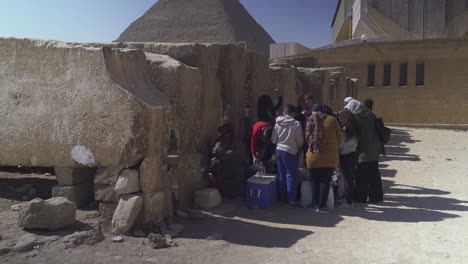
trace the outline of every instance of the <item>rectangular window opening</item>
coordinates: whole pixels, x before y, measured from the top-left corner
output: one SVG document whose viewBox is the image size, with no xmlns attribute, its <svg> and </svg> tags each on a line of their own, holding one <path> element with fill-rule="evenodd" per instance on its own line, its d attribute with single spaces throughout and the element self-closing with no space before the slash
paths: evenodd
<svg viewBox="0 0 468 264">
<path fill-rule="evenodd" d="M 384 64 L 383 81 L 383 85 L 384 87 L 388 87 L 391 86 L 391 64 Z"/>
<path fill-rule="evenodd" d="M 425 68 L 424 63 L 419 63 L 417 64 L 416 65 L 416 86 L 424 86 L 425 70 Z"/>
<path fill-rule="evenodd" d="M 399 86 L 407 86 L 408 84 L 408 64 L 406 63 L 401 63 L 400 66 L 400 77 Z"/>
<path fill-rule="evenodd" d="M 375 65 L 373 64 L 369 64 L 368 67 L 368 87 L 375 87 Z"/>
</svg>

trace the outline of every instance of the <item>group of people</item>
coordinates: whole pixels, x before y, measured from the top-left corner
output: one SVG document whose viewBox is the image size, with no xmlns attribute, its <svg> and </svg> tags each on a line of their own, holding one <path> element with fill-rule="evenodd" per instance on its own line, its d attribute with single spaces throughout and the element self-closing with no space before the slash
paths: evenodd
<svg viewBox="0 0 468 264">
<path fill-rule="evenodd" d="M 378 166 L 379 155 L 384 153 L 384 147 L 375 125 L 377 118 L 372 112 L 373 102 L 369 98 L 364 104 L 350 97 L 344 99 L 344 108 L 335 114 L 329 106 L 321 104 L 314 104 L 312 94 L 306 94 L 303 98 L 304 104 L 297 107 L 289 104 L 283 107 L 283 114 L 278 116 L 277 111 L 281 108 L 282 98 L 280 97 L 276 107 L 270 97 L 266 96 L 259 98 L 259 104 L 257 108 L 259 121 L 252 125 L 249 134 L 249 155 L 251 164 L 263 164 L 276 163 L 276 172 L 278 176 L 278 192 L 280 202 L 292 207 L 300 207 L 300 185 L 299 168 L 306 167 L 310 180 L 312 195 L 312 203 L 304 208 L 323 213 L 328 213 L 327 202 L 332 176 L 339 167 L 344 181 L 343 206 L 350 206 L 353 202 L 366 203 L 376 203 L 384 201 L 381 178 Z M 219 128 L 220 136 L 212 149 L 213 156 L 212 161 L 211 177 L 217 174 L 217 179 L 211 179 L 211 183 L 216 180 L 223 195 L 233 196 L 240 193 L 243 185 L 242 180 L 231 181 L 237 177 L 225 175 L 235 173 L 235 169 L 243 166 L 234 162 L 232 150 L 232 138 L 233 128 L 230 123 Z"/>
</svg>

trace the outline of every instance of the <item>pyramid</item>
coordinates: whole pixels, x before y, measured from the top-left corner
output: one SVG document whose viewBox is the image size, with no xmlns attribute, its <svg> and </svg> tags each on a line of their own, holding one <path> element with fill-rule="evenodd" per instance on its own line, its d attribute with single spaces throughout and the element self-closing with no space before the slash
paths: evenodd
<svg viewBox="0 0 468 264">
<path fill-rule="evenodd" d="M 149 9 L 144 15 L 132 23 L 120 36 L 116 41 L 121 42 L 158 42 L 181 43 L 224 43 L 237 44 L 240 42 L 247 42 L 247 49 L 265 54 L 269 54 L 269 47 L 271 43 L 275 43 L 269 34 L 255 20 L 238 0 L 159 0 L 156 4 Z"/>
</svg>

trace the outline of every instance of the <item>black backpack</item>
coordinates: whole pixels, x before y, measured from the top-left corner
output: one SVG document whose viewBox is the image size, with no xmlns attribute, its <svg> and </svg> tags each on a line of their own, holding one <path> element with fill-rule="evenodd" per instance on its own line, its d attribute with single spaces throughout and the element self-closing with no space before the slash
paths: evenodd
<svg viewBox="0 0 468 264">
<path fill-rule="evenodd" d="M 379 138 L 384 145 L 388 143 L 390 139 L 391 135 L 391 129 L 385 126 L 382 118 L 376 118 L 375 120 L 375 124 L 378 136 L 379 136 Z"/>
</svg>

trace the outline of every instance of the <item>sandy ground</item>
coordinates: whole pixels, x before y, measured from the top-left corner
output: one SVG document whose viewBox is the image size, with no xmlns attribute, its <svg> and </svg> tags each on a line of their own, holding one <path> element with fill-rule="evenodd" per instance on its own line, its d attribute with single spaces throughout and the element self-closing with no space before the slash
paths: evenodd
<svg viewBox="0 0 468 264">
<path fill-rule="evenodd" d="M 259 263 L 452 263 L 468 263 L 468 193 L 466 189 L 468 178 L 468 132 L 442 130 L 394 128 L 394 135 L 386 150 L 388 154 L 381 162 L 385 194 L 385 203 L 377 205 L 360 204 L 351 209 L 338 209 L 327 215 L 323 215 L 299 209 L 289 209 L 279 205 L 267 210 L 247 209 L 239 202 L 225 202 L 223 206 L 208 213 L 205 218 L 199 220 L 175 219 L 185 225 L 185 231 L 176 240 L 180 247 L 155 250 L 145 243 L 146 239 L 126 237 L 122 244 L 112 243 L 108 237 L 102 242 L 93 246 L 84 246 L 60 251 L 52 246 L 47 246 L 24 253 L 10 253 L 0 257 L 0 263 Z M 0 244 L 13 240 L 26 233 L 15 225 L 15 213 L 9 209 L 11 197 L 0 197 L 0 235 L 4 237 Z M 79 211 L 79 219 L 83 224 L 94 216 L 94 211 Z M 209 241 L 204 238 L 214 233 L 223 234 L 223 241 Z"/>
</svg>

